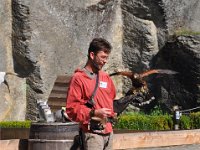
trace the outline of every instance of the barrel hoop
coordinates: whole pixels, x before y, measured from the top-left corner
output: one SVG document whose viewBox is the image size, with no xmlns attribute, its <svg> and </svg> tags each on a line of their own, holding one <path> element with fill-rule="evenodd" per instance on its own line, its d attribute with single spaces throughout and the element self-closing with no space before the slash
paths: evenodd
<svg viewBox="0 0 200 150">
<path fill-rule="evenodd" d="M 73 125 L 75 126 L 68 126 L 64 127 L 58 126 L 59 127 L 45 126 L 31 126 L 31 132 L 68 132 L 79 131 L 79 126 Z"/>
<path fill-rule="evenodd" d="M 63 143 L 68 142 L 72 142 L 75 140 L 54 140 L 40 139 L 28 139 L 28 141 L 33 142 L 38 142 L 43 143 L 47 142 L 51 143 L 52 141 L 52 143 L 56 142 L 57 143 L 58 142 Z"/>
</svg>

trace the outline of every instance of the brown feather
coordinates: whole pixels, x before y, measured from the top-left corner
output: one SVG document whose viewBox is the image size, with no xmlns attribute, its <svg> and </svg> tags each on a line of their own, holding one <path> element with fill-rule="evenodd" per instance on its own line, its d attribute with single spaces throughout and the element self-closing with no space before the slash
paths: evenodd
<svg viewBox="0 0 200 150">
<path fill-rule="evenodd" d="M 132 82 L 133 89 L 137 89 L 140 88 L 144 87 L 142 88 L 147 89 L 147 83 L 144 79 L 144 77 L 146 77 L 152 74 L 159 74 L 157 73 L 164 74 L 176 74 L 177 72 L 171 70 L 165 69 L 154 69 L 146 71 L 145 71 L 139 74 L 132 72 L 125 71 L 117 72 L 110 74 L 110 76 L 119 75 L 125 76 L 130 78 Z"/>
</svg>

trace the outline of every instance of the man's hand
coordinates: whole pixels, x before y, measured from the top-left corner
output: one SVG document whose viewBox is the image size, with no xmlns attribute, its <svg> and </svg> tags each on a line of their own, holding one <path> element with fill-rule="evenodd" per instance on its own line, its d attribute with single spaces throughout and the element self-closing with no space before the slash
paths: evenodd
<svg viewBox="0 0 200 150">
<path fill-rule="evenodd" d="M 102 108 L 100 109 L 96 109 L 94 113 L 94 115 L 95 117 L 104 118 L 108 117 L 112 114 L 111 109 L 106 108 Z"/>
<path fill-rule="evenodd" d="M 115 112 L 119 115 L 120 114 L 126 109 L 129 104 L 135 100 L 135 96 L 133 95 L 130 95 L 123 97 L 117 100 L 114 100 L 113 104 L 114 112 Z"/>
</svg>

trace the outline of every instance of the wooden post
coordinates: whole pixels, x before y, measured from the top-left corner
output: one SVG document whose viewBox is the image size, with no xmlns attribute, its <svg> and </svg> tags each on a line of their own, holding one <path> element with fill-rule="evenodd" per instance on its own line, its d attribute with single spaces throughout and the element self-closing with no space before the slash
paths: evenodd
<svg viewBox="0 0 200 150">
<path fill-rule="evenodd" d="M 180 116 L 180 112 L 178 106 L 175 106 L 173 107 L 174 111 L 174 119 L 173 117 L 174 123 L 174 130 L 179 130 Z"/>
</svg>

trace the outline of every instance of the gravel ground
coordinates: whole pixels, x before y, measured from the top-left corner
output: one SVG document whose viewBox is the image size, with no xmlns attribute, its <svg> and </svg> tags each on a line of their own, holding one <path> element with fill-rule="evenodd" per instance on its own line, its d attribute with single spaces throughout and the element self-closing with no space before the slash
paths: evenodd
<svg viewBox="0 0 200 150">
<path fill-rule="evenodd" d="M 129 150 L 200 150 L 200 144 L 195 144 L 191 145 L 186 145 L 176 146 L 162 147 L 148 148 L 142 148 L 128 149 Z"/>
</svg>

